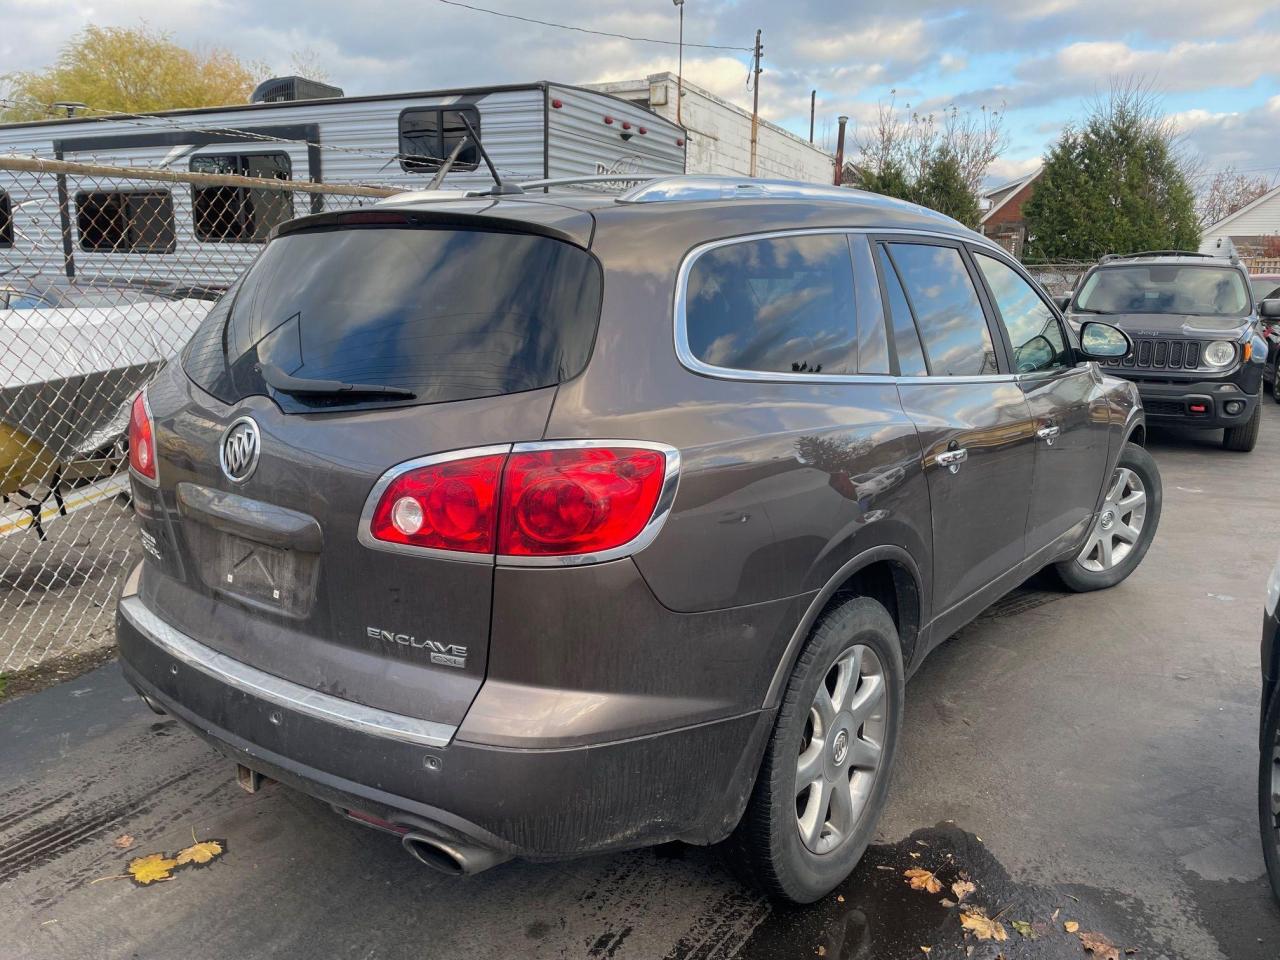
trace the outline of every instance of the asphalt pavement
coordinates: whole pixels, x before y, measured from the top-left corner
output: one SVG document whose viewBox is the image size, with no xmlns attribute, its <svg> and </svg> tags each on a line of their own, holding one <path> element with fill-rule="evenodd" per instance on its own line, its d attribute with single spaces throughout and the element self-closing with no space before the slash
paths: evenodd
<svg viewBox="0 0 1280 960">
<path fill-rule="evenodd" d="M 1165 500 L 1160 532 L 1143 565 L 1123 586 L 1091 595 L 1069 595 L 1042 574 L 937 650 L 908 686 L 904 741 L 878 840 L 847 884 L 804 910 L 775 908 L 737 880 L 713 851 L 678 845 L 549 865 L 510 863 L 465 881 L 437 876 L 411 861 L 392 838 L 340 820 L 319 803 L 275 785 L 251 796 L 236 788 L 231 767 L 173 721 L 153 715 L 131 694 L 113 663 L 71 682 L 0 705 L 0 958 L 281 958 L 452 958 L 456 957 L 735 958 L 1085 957 L 1079 933 L 1099 933 L 1115 944 L 1119 957 L 1256 960 L 1280 958 L 1280 914 L 1264 883 L 1256 813 L 1259 629 L 1264 582 L 1280 546 L 1280 408 L 1268 401 L 1260 446 L 1249 456 L 1221 451 L 1217 435 L 1154 431 L 1149 445 L 1163 472 Z M 144 887 L 120 877 L 133 857 L 182 849 L 195 839 L 218 839 L 226 851 L 212 862 Z M 963 936 L 959 914 L 969 903 L 996 917 L 1010 939 L 999 943 Z M 945 886 L 936 894 L 910 888 L 903 873 L 930 869 Z M 950 884 L 964 880 L 976 887 L 958 907 Z"/>
</svg>

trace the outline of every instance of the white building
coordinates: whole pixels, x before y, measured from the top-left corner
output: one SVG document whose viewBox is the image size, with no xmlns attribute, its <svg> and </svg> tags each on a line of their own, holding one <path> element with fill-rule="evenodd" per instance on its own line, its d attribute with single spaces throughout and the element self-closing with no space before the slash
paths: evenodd
<svg viewBox="0 0 1280 960">
<path fill-rule="evenodd" d="M 686 173 L 750 176 L 751 134 L 751 112 L 727 101 L 685 79 L 680 119 L 687 132 Z M 761 178 L 776 178 L 828 184 L 834 183 L 834 157 L 802 138 L 762 118 L 758 124 L 757 161 L 756 175 Z M 651 75 L 644 79 L 585 85 L 590 88 L 643 105 L 667 120 L 675 122 L 677 117 L 677 76 L 668 72 Z"/>
<path fill-rule="evenodd" d="M 1275 256 L 1266 248 L 1280 246 L 1280 186 L 1276 186 L 1250 203 L 1205 229 L 1199 252 L 1220 255 L 1235 253 L 1246 259 Z"/>
</svg>

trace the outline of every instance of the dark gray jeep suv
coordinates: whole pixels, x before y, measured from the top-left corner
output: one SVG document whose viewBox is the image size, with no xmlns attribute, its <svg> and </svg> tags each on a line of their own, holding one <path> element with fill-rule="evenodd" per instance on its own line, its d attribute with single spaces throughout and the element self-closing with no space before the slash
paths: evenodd
<svg viewBox="0 0 1280 960">
<path fill-rule="evenodd" d="M 864 851 L 883 803 L 902 722 L 905 680 L 930 650 L 1034 571 L 1053 563 L 1074 590 L 1113 586 L 1137 567 L 1157 528 L 1162 493 L 1133 385 L 1103 376 L 1091 358 L 1123 355 L 1130 343 L 1112 326 L 1085 323 L 1080 342 L 1021 268 L 987 240 L 924 208 L 845 189 L 677 177 L 640 186 L 620 198 L 547 193 L 397 202 L 289 222 L 133 406 L 130 470 L 146 555 L 122 592 L 117 621 L 125 674 L 151 704 L 180 718 L 236 762 L 243 784 L 278 779 L 400 838 L 421 861 L 468 874 L 513 856 L 545 860 L 669 841 L 729 844 L 775 896 L 811 902 L 845 877 Z"/>
<path fill-rule="evenodd" d="M 1128 356 L 1103 362 L 1107 372 L 1131 380 L 1138 386 L 1147 416 L 1154 422 L 1203 429 L 1222 429 L 1224 449 L 1249 453 L 1256 445 L 1262 415 L 1260 403 L 1268 346 L 1260 330 L 1259 316 L 1280 316 L 1280 301 L 1254 301 L 1248 274 L 1238 260 L 1178 251 L 1156 251 L 1105 257 L 1082 277 L 1075 292 L 1062 303 L 1072 324 L 1102 317 L 1124 330 L 1135 344 Z"/>
</svg>

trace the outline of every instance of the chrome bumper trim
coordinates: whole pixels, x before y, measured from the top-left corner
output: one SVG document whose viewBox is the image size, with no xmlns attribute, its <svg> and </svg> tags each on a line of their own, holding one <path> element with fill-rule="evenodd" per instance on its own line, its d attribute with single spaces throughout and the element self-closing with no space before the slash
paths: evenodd
<svg viewBox="0 0 1280 960">
<path fill-rule="evenodd" d="M 189 666 L 227 685 L 292 711 L 359 732 L 425 746 L 443 747 L 449 744 L 457 730 L 456 726 L 396 714 L 329 695 L 262 671 L 210 648 L 172 627 L 149 610 L 138 596 L 125 596 L 119 602 L 120 612 L 131 624 L 165 652 Z"/>
</svg>

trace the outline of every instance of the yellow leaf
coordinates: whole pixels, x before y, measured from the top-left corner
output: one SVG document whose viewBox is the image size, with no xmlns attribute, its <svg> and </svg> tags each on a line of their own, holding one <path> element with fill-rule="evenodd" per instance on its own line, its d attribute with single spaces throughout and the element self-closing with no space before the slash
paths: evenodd
<svg viewBox="0 0 1280 960">
<path fill-rule="evenodd" d="M 1037 935 L 1031 923 L 1028 921 L 1014 919 L 1010 921 L 1015 930 L 1023 937 L 1030 939 L 1037 939 Z"/>
<path fill-rule="evenodd" d="M 931 894 L 940 893 L 942 885 L 933 872 L 920 868 L 912 868 L 904 871 L 904 875 L 908 880 L 910 887 L 917 890 L 924 890 Z"/>
<path fill-rule="evenodd" d="M 1065 932 L 1070 933 L 1076 933 L 1079 929 L 1079 925 L 1077 921 L 1065 921 L 1063 925 Z"/>
<path fill-rule="evenodd" d="M 951 888 L 955 896 L 957 901 L 962 901 L 970 894 L 976 890 L 976 885 L 970 881 L 964 880 L 959 880 L 952 884 Z"/>
<path fill-rule="evenodd" d="M 200 865 L 207 864 L 224 852 L 221 842 L 217 840 L 208 840 L 200 842 L 196 842 L 180 851 L 177 855 L 176 860 L 177 865 L 195 864 Z"/>
<path fill-rule="evenodd" d="M 816 952 L 818 956 L 825 956 L 826 951 L 824 946 L 817 946 Z"/>
<path fill-rule="evenodd" d="M 127 868 L 130 876 L 140 885 L 144 886 L 155 882 L 171 879 L 172 871 L 178 864 L 177 860 L 165 857 L 163 853 L 156 853 L 147 856 L 136 858 L 129 863 Z"/>
<path fill-rule="evenodd" d="M 961 913 L 960 917 L 963 928 L 974 933 L 979 940 L 989 940 L 1004 941 L 1008 939 L 1007 932 L 1000 922 L 989 917 L 981 908 L 974 907 Z"/>
<path fill-rule="evenodd" d="M 920 945 L 920 949 L 923 953 L 927 955 L 933 951 L 931 946 Z"/>
</svg>

